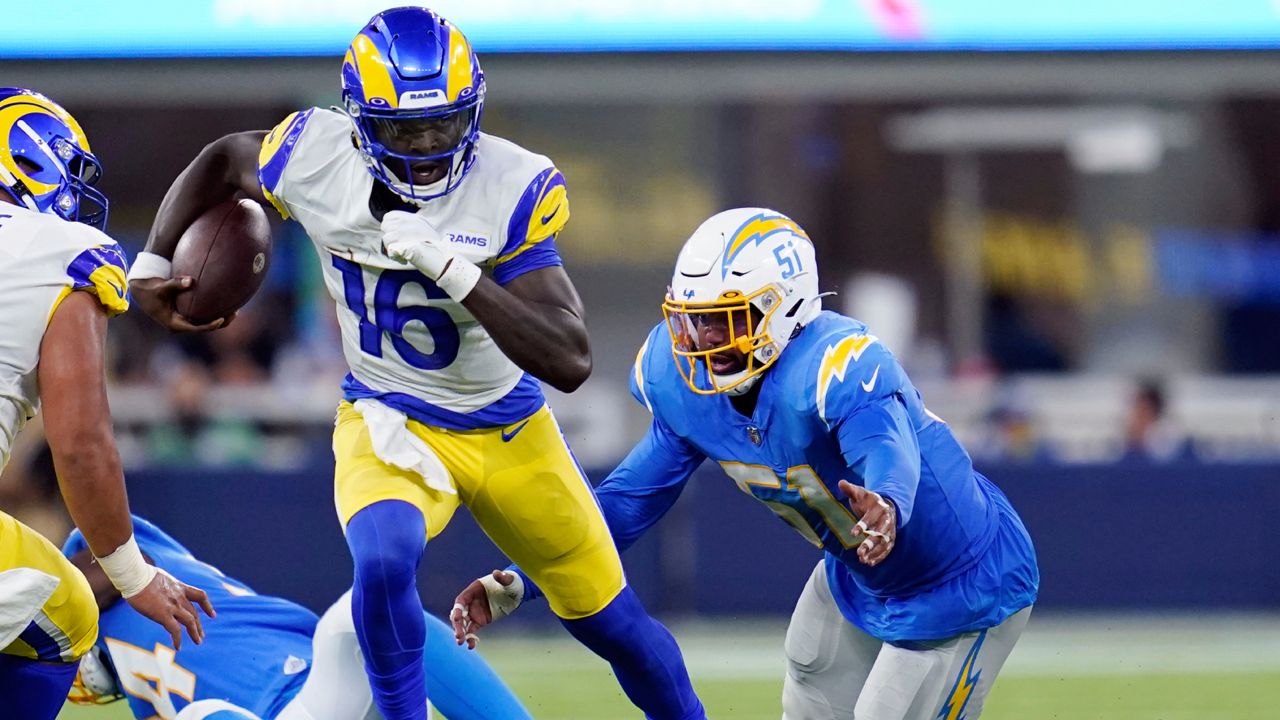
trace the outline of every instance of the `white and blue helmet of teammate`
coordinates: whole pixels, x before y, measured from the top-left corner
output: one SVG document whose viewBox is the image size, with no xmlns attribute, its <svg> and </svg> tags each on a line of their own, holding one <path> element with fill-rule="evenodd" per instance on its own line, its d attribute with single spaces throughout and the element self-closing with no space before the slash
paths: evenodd
<svg viewBox="0 0 1280 720">
<path fill-rule="evenodd" d="M 104 195 L 93 186 L 101 176 L 101 166 L 91 151 L 86 136 L 77 121 L 63 108 L 45 96 L 30 90 L 0 87 L 0 194 L 6 194 L 16 203 L 36 212 L 55 214 L 67 220 L 81 222 L 100 229 L 105 229 L 108 203 Z"/>
<path fill-rule="evenodd" d="M 800 225 L 779 212 L 763 208 L 739 208 L 717 213 L 699 226 L 680 251 L 663 309 L 671 333 L 676 364 L 689 387 L 699 394 L 727 393 L 733 395 L 745 393 L 776 360 L 793 337 L 821 311 L 814 246 Z M 745 355 L 745 366 L 730 372 L 716 372 L 712 356 L 732 350 Z M 717 321 L 728 330 L 723 342 L 709 346 L 703 329 Z"/>
<path fill-rule="evenodd" d="M 431 10 L 419 7 L 401 7 L 379 13 L 357 34 L 346 53 L 341 72 L 343 106 L 354 123 L 357 146 L 374 177 L 406 200 L 422 202 L 454 191 L 474 164 L 485 93 L 485 79 L 476 56 L 462 31 Z M 414 182 L 433 163 L 447 166 L 443 176 L 424 185 Z"/>
</svg>

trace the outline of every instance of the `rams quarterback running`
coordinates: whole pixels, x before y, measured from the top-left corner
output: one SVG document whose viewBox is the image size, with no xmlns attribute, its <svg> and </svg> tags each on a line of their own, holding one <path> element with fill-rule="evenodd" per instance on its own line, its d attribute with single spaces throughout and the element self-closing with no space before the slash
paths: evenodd
<svg viewBox="0 0 1280 720">
<path fill-rule="evenodd" d="M 824 553 L 798 599 L 786 637 L 783 717 L 788 720 L 975 720 L 994 681 L 1027 622 L 1040 580 L 1030 537 L 1003 492 L 979 473 L 944 421 L 929 411 L 897 360 L 860 321 L 822 310 L 813 248 L 807 234 L 792 220 L 770 209 L 741 208 L 714 215 L 695 231 L 680 252 L 663 310 L 667 321 L 652 330 L 635 360 L 631 391 L 654 415 L 649 432 L 596 492 L 618 547 L 626 549 L 670 508 L 694 471 L 707 457 L 719 464 L 742 492 L 763 503 Z M 537 594 L 536 578 L 499 571 L 465 588 L 457 602 L 467 608 L 469 627 L 455 621 L 457 640 Z"/>
<path fill-rule="evenodd" d="M 82 660 L 70 701 L 79 704 L 103 704 L 127 698 L 132 715 L 140 719 L 179 720 L 361 720 L 377 718 L 352 626 L 350 593 L 345 594 L 320 617 L 285 599 L 262 595 L 195 556 L 184 546 L 153 523 L 135 516 L 132 520 L 139 546 L 151 561 L 182 580 L 207 591 L 219 604 L 218 631 L 198 647 L 174 649 L 161 631 L 124 604 L 88 554 L 82 533 L 74 531 L 63 547 L 63 554 L 85 573 L 101 609 L 99 640 Z M 480 657 L 457 647 L 445 622 L 430 616 L 423 616 L 428 629 L 425 667 L 435 706 L 451 720 L 528 720 L 528 712 Z"/>
<path fill-rule="evenodd" d="M 593 496 L 545 402 L 539 380 L 569 392 L 586 380 L 592 365 L 580 299 L 563 268 L 554 240 L 570 216 L 564 177 L 549 159 L 480 131 L 486 79 L 463 32 L 427 8 L 405 7 L 379 13 L 354 37 L 341 66 L 342 107 L 295 112 L 271 131 L 232 134 L 210 144 L 175 182 L 163 202 L 146 249 L 129 275 L 138 306 L 175 331 L 214 329 L 222 320 L 197 328 L 175 311 L 174 296 L 189 286 L 190 278 L 170 278 L 172 253 L 180 234 L 206 209 L 240 191 L 298 221 L 312 239 L 338 312 L 349 369 L 334 433 L 336 506 L 355 563 L 354 620 L 376 704 L 389 720 L 424 717 L 423 624 L 414 577 L 427 542 L 441 532 L 460 503 L 465 504 L 491 539 L 543 586 L 552 608 L 575 637 L 610 662 L 627 695 L 652 718 L 699 718 L 703 715 L 671 633 L 647 615 L 626 583 L 615 547 Z"/>
<path fill-rule="evenodd" d="M 106 323 L 108 318 L 128 309 L 122 249 L 103 232 L 109 203 L 94 185 L 102 171 L 77 120 L 49 98 L 25 89 L 0 88 L 0 316 L 0 471 L 7 462 L 17 432 L 41 409 L 65 505 L 115 588 L 140 614 L 162 625 L 176 647 L 180 645 L 182 625 L 198 644 L 204 634 L 193 600 L 213 613 L 204 592 L 181 584 L 145 562 L 132 535 L 123 476 L 113 437 L 104 381 Z M 55 717 L 73 680 L 78 660 L 95 643 L 98 613 L 86 580 L 47 540 L 6 513 L 0 511 L 0 693 L 6 714 L 32 720 Z"/>
</svg>

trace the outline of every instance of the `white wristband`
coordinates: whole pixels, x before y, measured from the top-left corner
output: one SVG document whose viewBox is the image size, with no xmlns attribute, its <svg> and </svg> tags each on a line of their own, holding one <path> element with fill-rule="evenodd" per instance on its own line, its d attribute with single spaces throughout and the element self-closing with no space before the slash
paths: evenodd
<svg viewBox="0 0 1280 720">
<path fill-rule="evenodd" d="M 108 578 L 126 600 L 138 594 L 148 586 L 158 572 L 157 568 L 147 563 L 144 559 L 134 536 L 131 534 L 127 542 L 105 557 L 96 559 Z"/>
<path fill-rule="evenodd" d="M 491 621 L 495 621 L 510 615 L 522 604 L 524 593 L 524 583 L 519 573 L 509 573 L 514 576 L 514 580 L 510 585 L 504 586 L 490 574 L 478 578 L 485 589 L 489 604 Z"/>
<path fill-rule="evenodd" d="M 475 264 L 459 256 L 454 256 L 441 275 L 435 280 L 435 284 L 456 302 L 461 302 L 471 291 L 479 281 L 482 275 L 481 269 Z"/>
<path fill-rule="evenodd" d="M 157 254 L 143 251 L 137 254 L 131 266 L 127 276 L 127 281 L 156 278 L 170 279 L 172 271 L 172 261 Z"/>
</svg>

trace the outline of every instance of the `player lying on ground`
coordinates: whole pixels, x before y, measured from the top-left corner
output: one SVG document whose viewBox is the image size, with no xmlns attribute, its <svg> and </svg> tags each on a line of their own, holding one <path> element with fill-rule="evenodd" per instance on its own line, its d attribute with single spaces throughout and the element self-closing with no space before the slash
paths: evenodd
<svg viewBox="0 0 1280 720">
<path fill-rule="evenodd" d="M 121 248 L 104 233 L 108 201 L 94 186 L 101 170 L 78 123 L 65 110 L 41 94 L 15 88 L 0 88 L 0 318 L 0 471 L 7 463 L 14 438 L 25 423 L 41 409 L 62 495 L 73 520 L 82 529 L 109 580 L 138 612 L 162 626 L 177 646 L 183 625 L 197 644 L 204 634 L 193 600 L 213 614 L 205 593 L 177 582 L 145 563 L 132 537 L 122 469 L 112 433 L 104 380 L 106 319 L 127 309 L 125 262 Z M 71 684 L 79 658 L 93 645 L 97 630 L 97 611 L 85 580 L 48 541 L 7 514 L 0 512 L 0 696 L 5 716 L 34 720 L 55 717 Z"/>
<path fill-rule="evenodd" d="M 99 641 L 85 658 L 71 700 L 80 703 L 103 703 L 126 697 L 136 718 L 198 720 L 223 710 L 228 718 L 262 718 L 268 720 L 360 720 L 377 718 L 351 618 L 350 593 L 345 594 L 319 618 L 299 605 L 280 598 L 261 595 L 212 566 L 195 558 L 187 549 L 155 525 L 135 515 L 134 528 L 141 550 L 158 566 L 183 581 L 207 591 L 220 607 L 216 630 L 202 646 L 175 650 L 166 635 L 124 603 L 89 555 L 82 535 L 77 530 L 64 544 L 63 553 L 85 572 L 101 610 Z M 424 613 L 426 636 L 424 666 L 434 705 L 450 720 L 519 720 L 530 715 L 481 658 L 456 646 L 446 623 Z"/>
<path fill-rule="evenodd" d="M 629 588 L 607 527 L 547 405 L 538 380 L 571 392 L 589 376 L 591 358 L 580 299 L 562 265 L 554 240 L 570 216 L 563 177 L 548 158 L 479 131 L 486 85 L 478 61 L 461 31 L 426 8 L 400 8 L 379 14 L 355 37 L 342 66 L 343 110 L 313 108 L 293 114 L 272 131 L 233 134 L 211 143 L 174 183 L 163 202 L 146 249 L 129 277 L 138 305 L 173 330 L 213 329 L 193 326 L 175 310 L 174 295 L 186 287 L 168 265 L 179 236 L 202 212 L 239 191 L 302 223 L 320 257 L 327 289 L 337 304 L 348 374 L 334 432 L 336 505 L 355 564 L 353 616 L 378 708 L 391 720 L 421 718 L 425 712 L 422 611 L 414 579 L 428 539 L 441 533 L 459 504 L 465 504 L 491 539 L 541 584 L 552 608 L 575 637 L 609 662 L 629 698 L 652 718 L 678 720 L 703 717 L 673 637 L 646 613 Z"/>
<path fill-rule="evenodd" d="M 750 208 L 722 212 L 701 225 L 681 250 L 663 310 L 667 321 L 653 330 L 636 358 L 631 391 L 654 415 L 649 433 L 596 491 L 619 548 L 627 548 L 669 509 L 693 472 L 707 457 L 718 463 L 742 491 L 764 503 L 824 553 L 798 600 L 784 644 L 788 665 L 782 697 L 787 720 L 977 719 L 993 682 L 1028 620 L 1040 581 L 1033 548 L 1023 524 L 1001 491 L 979 473 L 946 424 L 928 410 L 898 362 L 862 322 L 821 309 L 813 245 L 792 220 L 770 210 Z M 530 579 L 499 571 L 470 585 L 460 596 L 454 624 L 458 640 L 538 593 Z"/>
</svg>

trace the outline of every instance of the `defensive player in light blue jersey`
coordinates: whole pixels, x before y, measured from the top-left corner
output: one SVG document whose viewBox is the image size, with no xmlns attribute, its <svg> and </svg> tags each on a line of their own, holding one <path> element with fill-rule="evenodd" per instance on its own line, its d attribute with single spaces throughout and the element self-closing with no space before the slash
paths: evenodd
<svg viewBox="0 0 1280 720">
<path fill-rule="evenodd" d="M 167 633 L 122 602 L 97 565 L 90 563 L 83 536 L 76 530 L 63 546 L 63 553 L 85 572 L 101 607 L 99 641 L 83 660 L 70 700 L 79 703 L 101 703 L 126 698 L 136 718 L 180 719 L 355 720 L 382 718 L 375 709 L 352 622 L 349 592 L 320 617 L 291 601 L 258 594 L 244 584 L 194 557 L 186 548 L 151 522 L 135 516 L 132 521 L 138 544 L 155 565 L 191 585 L 205 590 L 218 606 L 217 631 L 200 646 L 185 646 L 175 651 Z M 455 646 L 447 624 L 426 614 L 427 638 L 424 662 L 434 704 L 451 720 L 519 720 L 530 715 L 482 659 Z"/>
<path fill-rule="evenodd" d="M 654 328 L 638 354 L 631 380 L 632 394 L 654 414 L 649 433 L 596 491 L 616 543 L 625 550 L 669 509 L 696 468 L 708 457 L 718 463 L 743 492 L 762 502 L 824 553 L 798 600 L 785 643 L 788 665 L 783 694 L 784 719 L 919 720 L 977 718 L 992 684 L 1029 618 L 1040 582 L 1033 547 L 1022 522 L 1001 491 L 977 471 L 945 422 L 929 411 L 898 362 L 862 322 L 821 309 L 814 250 L 806 233 L 790 219 L 768 209 L 748 208 L 721 212 L 700 226 L 681 251 L 664 308 L 666 323 Z M 538 593 L 526 576 L 498 571 L 463 590 L 454 629 L 459 639 Z"/>
</svg>

